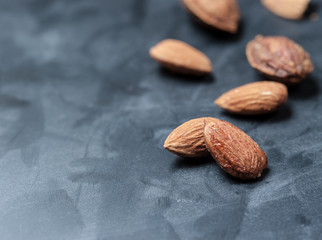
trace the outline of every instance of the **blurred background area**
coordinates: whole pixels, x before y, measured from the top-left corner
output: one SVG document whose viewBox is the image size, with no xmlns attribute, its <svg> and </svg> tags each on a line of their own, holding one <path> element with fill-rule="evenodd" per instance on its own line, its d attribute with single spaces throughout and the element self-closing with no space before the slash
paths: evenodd
<svg viewBox="0 0 322 240">
<path fill-rule="evenodd" d="M 195 23 L 176 0 L 91 0 L 0 0 L 0 240 L 71 240 L 158 239 L 162 240 L 195 239 L 322 239 L 321 171 L 322 107 L 321 89 L 322 67 L 322 45 L 321 18 L 310 18 L 312 12 L 321 17 L 322 6 L 319 0 L 312 1 L 309 14 L 302 21 L 291 21 L 280 18 L 267 11 L 258 1 L 248 0 L 239 1 L 242 14 L 240 30 L 235 36 L 210 31 Z M 284 111 L 267 118 L 233 118 L 214 106 L 213 100 L 222 93 L 234 87 L 262 79 L 249 65 L 245 56 L 245 45 L 258 34 L 269 35 L 284 35 L 296 41 L 310 53 L 315 66 L 315 72 L 300 85 L 290 91 L 290 100 Z M 196 162 L 186 162 L 166 152 L 162 147 L 164 140 L 174 127 L 187 120 L 202 116 L 217 117 L 231 122 L 252 136 L 267 153 L 269 160 L 269 170 L 262 181 L 251 183 L 241 183 L 224 174 L 216 164 L 206 159 Z M 165 38 L 173 38 L 183 40 L 204 52 L 213 62 L 214 74 L 209 78 L 197 80 L 171 74 L 160 68 L 148 55 L 149 48 Z"/>
</svg>

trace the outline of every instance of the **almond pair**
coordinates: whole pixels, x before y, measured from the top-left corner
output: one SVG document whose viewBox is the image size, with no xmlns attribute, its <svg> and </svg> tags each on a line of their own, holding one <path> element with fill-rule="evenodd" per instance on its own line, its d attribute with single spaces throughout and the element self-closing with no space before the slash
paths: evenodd
<svg viewBox="0 0 322 240">
<path fill-rule="evenodd" d="M 222 169 L 233 176 L 243 179 L 254 179 L 260 177 L 262 172 L 267 167 L 267 159 L 266 155 L 256 142 L 240 129 L 232 124 L 231 123 L 214 118 L 198 118 L 189 121 L 179 126 L 169 135 L 164 144 L 164 148 L 179 156 L 195 158 L 209 155 L 209 152 Z"/>
</svg>

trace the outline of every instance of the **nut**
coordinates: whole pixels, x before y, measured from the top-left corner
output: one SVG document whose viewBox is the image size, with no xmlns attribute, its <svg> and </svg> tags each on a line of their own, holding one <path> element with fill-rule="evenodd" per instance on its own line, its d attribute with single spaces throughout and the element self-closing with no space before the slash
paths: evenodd
<svg viewBox="0 0 322 240">
<path fill-rule="evenodd" d="M 286 103 L 288 95 L 287 87 L 282 83 L 267 81 L 260 82 L 250 83 L 233 89 L 225 93 L 215 100 L 215 104 L 224 109 L 232 113 L 247 115 L 256 115 L 269 113 L 273 112 L 277 110 Z"/>
<path fill-rule="evenodd" d="M 288 85 L 295 85 L 301 81 L 314 70 L 314 67 L 309 54 L 299 45 L 293 41 L 285 37 L 279 36 L 270 36 L 264 37 L 258 34 L 255 39 L 249 42 L 246 48 L 246 55 L 251 66 L 273 80 L 279 81 Z"/>
<path fill-rule="evenodd" d="M 198 50 L 184 42 L 178 40 L 168 39 L 162 41 L 155 46 L 150 49 L 150 56 L 158 62 L 163 66 L 169 70 L 177 73 L 194 75 L 196 76 L 200 76 L 208 74 L 212 72 L 212 67 L 211 62 L 207 56 Z"/>
<path fill-rule="evenodd" d="M 208 156 L 209 153 L 205 145 L 204 138 L 204 122 L 206 118 L 196 118 L 198 119 L 193 119 L 184 123 L 173 130 L 167 138 L 164 144 L 164 148 L 173 153 L 179 156 L 189 158 L 194 158 Z"/>
<path fill-rule="evenodd" d="M 232 33 L 236 33 L 238 29 L 238 26 L 240 18 L 240 11 L 236 0 L 182 0 L 182 2 L 185 7 L 196 19 L 209 26 L 221 30 Z"/>
<path fill-rule="evenodd" d="M 287 19 L 293 19 L 293 20 L 302 18 L 310 2 L 310 0 L 261 0 L 262 4 L 270 11 L 276 15 Z"/>
<path fill-rule="evenodd" d="M 239 128 L 228 122 L 212 118 L 207 118 L 205 122 L 204 134 L 206 146 L 209 152 L 223 170 L 235 177 L 247 180 L 248 179 L 254 179 L 260 177 L 262 172 L 267 167 L 267 157 L 263 150 L 245 133 Z"/>
</svg>

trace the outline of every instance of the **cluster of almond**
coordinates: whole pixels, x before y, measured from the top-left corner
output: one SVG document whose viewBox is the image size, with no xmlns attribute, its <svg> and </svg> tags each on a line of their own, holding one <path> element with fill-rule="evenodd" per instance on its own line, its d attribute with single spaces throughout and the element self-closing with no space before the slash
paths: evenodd
<svg viewBox="0 0 322 240">
<path fill-rule="evenodd" d="M 214 118 L 206 117 L 208 118 L 199 118 L 188 121 L 178 127 L 170 133 L 164 144 L 164 148 L 181 157 L 190 158 L 204 157 L 210 154 L 216 161 L 223 170 L 235 177 L 247 180 L 260 177 L 262 172 L 267 167 L 267 159 L 266 155 L 256 142 L 239 128 L 228 122 Z"/>
<path fill-rule="evenodd" d="M 267 114 L 277 110 L 286 103 L 288 96 L 287 86 L 298 84 L 314 69 L 310 56 L 301 46 L 286 37 L 278 36 L 258 36 L 247 44 L 246 55 L 251 66 L 272 81 L 264 81 L 247 84 L 228 91 L 215 100 L 215 104 L 227 111 L 235 114 L 252 115 Z M 250 137 L 237 127 L 227 122 L 213 118 L 197 118 L 189 121 L 181 125 L 170 134 L 165 142 L 164 147 L 171 152 L 183 157 L 202 157 L 211 154 L 223 170 L 236 177 L 243 179 L 253 179 L 259 177 L 267 165 L 267 157 L 261 149 Z M 166 39 L 150 49 L 150 56 L 169 70 L 177 73 L 203 76 L 212 72 L 212 64 L 207 56 L 193 47 L 179 40 Z M 236 0 L 182 0 L 184 7 L 200 22 L 214 28 L 232 33 L 237 33 L 240 16 L 240 12 Z M 262 0 L 263 5 L 277 15 L 291 19 L 301 18 L 307 7 L 309 0 L 295 0 Z"/>
</svg>

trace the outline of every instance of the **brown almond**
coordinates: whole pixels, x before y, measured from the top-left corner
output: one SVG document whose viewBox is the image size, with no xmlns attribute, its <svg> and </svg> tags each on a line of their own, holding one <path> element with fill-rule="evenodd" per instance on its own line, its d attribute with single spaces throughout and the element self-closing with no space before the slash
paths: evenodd
<svg viewBox="0 0 322 240">
<path fill-rule="evenodd" d="M 196 118 L 198 119 L 193 119 L 184 123 L 173 130 L 167 138 L 164 144 L 164 148 L 173 153 L 179 156 L 189 158 L 194 158 L 208 156 L 209 153 L 205 145 L 204 138 L 204 122 L 206 118 Z"/>
<path fill-rule="evenodd" d="M 283 18 L 289 19 L 293 19 L 293 20 L 302 18 L 310 2 L 310 0 L 261 0 L 262 4 L 270 11 L 276 15 Z"/>
<path fill-rule="evenodd" d="M 286 103 L 288 97 L 288 93 L 287 89 L 285 85 L 281 83 L 268 81 L 261 81 L 263 82 L 258 82 L 246 84 L 242 86 L 235 88 L 225 93 L 215 100 L 215 104 L 229 112 L 238 114 L 249 115 L 256 115 L 269 113 L 273 112 L 277 110 Z"/>
<path fill-rule="evenodd" d="M 220 30 L 232 33 L 237 33 L 240 17 L 240 11 L 236 0 L 182 0 L 182 2 L 185 7 L 196 19 L 209 26 Z"/>
<path fill-rule="evenodd" d="M 206 119 L 205 122 L 204 134 L 206 146 L 209 152 L 223 170 L 235 177 L 243 179 L 254 179 L 260 177 L 262 172 L 267 167 L 267 159 L 266 155 L 256 142 L 239 128 L 228 122 L 213 118 L 211 119 Z"/>
<path fill-rule="evenodd" d="M 212 72 L 212 67 L 211 62 L 207 56 L 200 51 L 196 49 L 188 44 L 182 41 L 170 39 L 167 39 L 162 41 L 155 46 L 150 49 L 150 56 L 159 63 L 163 66 L 169 70 L 177 73 L 194 75 L 196 76 L 200 76 L 208 74 Z"/>
<path fill-rule="evenodd" d="M 279 81 L 288 85 L 294 85 L 302 81 L 309 74 L 314 70 L 314 67 L 309 54 L 299 45 L 286 37 L 280 36 L 270 36 L 264 37 L 258 34 L 255 39 L 249 42 L 246 48 L 246 55 L 251 66 L 256 69 L 269 78 L 273 80 Z"/>
</svg>

